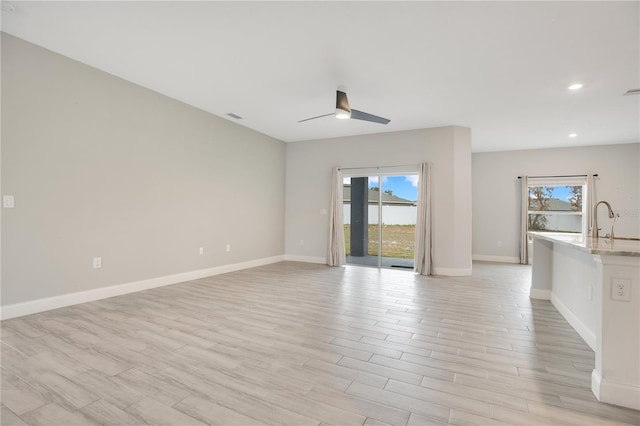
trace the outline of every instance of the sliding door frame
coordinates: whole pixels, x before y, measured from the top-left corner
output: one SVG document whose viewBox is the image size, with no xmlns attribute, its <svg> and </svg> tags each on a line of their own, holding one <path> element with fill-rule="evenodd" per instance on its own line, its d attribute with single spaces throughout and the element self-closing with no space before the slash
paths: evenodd
<svg viewBox="0 0 640 426">
<path fill-rule="evenodd" d="M 383 183 L 383 177 L 388 176 L 400 176 L 419 175 L 420 171 L 420 164 L 413 165 L 393 166 L 384 166 L 369 168 L 341 168 L 342 178 L 369 178 L 374 176 L 378 178 L 378 241 L 377 268 L 382 268 L 382 203 Z M 368 207 L 368 199 L 367 201 L 367 209 Z"/>
</svg>

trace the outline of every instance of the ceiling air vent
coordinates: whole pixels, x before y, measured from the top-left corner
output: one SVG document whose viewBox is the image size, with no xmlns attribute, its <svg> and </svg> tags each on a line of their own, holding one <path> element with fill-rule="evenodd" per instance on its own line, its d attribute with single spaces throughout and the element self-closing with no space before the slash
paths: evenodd
<svg viewBox="0 0 640 426">
<path fill-rule="evenodd" d="M 640 88 L 636 89 L 631 89 L 627 90 L 624 94 L 624 96 L 631 95 L 639 95 L 640 93 Z"/>
<path fill-rule="evenodd" d="M 243 118 L 233 113 L 227 113 L 228 116 L 233 118 L 236 119 L 241 119 Z"/>
</svg>

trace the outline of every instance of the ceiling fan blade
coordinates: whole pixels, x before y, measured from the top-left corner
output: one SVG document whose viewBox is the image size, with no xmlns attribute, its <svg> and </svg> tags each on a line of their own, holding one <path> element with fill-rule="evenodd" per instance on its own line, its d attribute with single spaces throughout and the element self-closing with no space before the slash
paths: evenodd
<svg viewBox="0 0 640 426">
<path fill-rule="evenodd" d="M 351 109 L 351 118 L 366 121 L 373 122 L 386 125 L 391 121 L 385 118 L 373 115 L 368 113 L 353 109 Z"/>
<path fill-rule="evenodd" d="M 336 103 L 336 109 L 339 109 L 348 112 L 352 111 L 351 110 L 348 101 L 346 93 L 339 90 L 337 90 Z"/>
<path fill-rule="evenodd" d="M 328 116 L 335 115 L 335 113 L 328 113 L 330 114 L 326 114 L 318 116 L 305 119 L 298 121 L 298 123 L 299 123 L 324 117 Z"/>
</svg>

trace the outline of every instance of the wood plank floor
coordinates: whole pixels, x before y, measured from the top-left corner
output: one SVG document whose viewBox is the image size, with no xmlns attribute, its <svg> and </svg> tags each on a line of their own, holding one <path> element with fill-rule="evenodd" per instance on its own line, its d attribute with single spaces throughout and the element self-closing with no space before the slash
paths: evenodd
<svg viewBox="0 0 640 426">
<path fill-rule="evenodd" d="M 549 302 L 528 299 L 530 267 L 475 263 L 473 277 L 448 278 L 415 276 L 411 272 L 353 267 L 339 268 L 292 262 L 284 262 L 10 320 L 2 321 L 1 425 L 89 425 L 94 424 L 221 425 L 313 425 L 544 424 L 640 424 L 640 412 L 597 402 L 590 390 L 590 374 L 594 364 L 594 354 Z"/>
</svg>

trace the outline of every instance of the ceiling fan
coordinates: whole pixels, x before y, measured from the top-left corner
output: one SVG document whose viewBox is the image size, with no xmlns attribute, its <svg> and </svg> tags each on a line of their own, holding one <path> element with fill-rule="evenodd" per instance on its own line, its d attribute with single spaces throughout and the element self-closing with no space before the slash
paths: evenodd
<svg viewBox="0 0 640 426">
<path fill-rule="evenodd" d="M 305 119 L 298 121 L 299 123 L 323 117 L 334 115 L 339 119 L 354 119 L 372 122 L 386 125 L 391 121 L 385 118 L 350 108 L 347 97 L 347 95 L 344 91 L 337 90 L 336 101 L 336 108 L 335 113 L 331 113 Z"/>
</svg>

